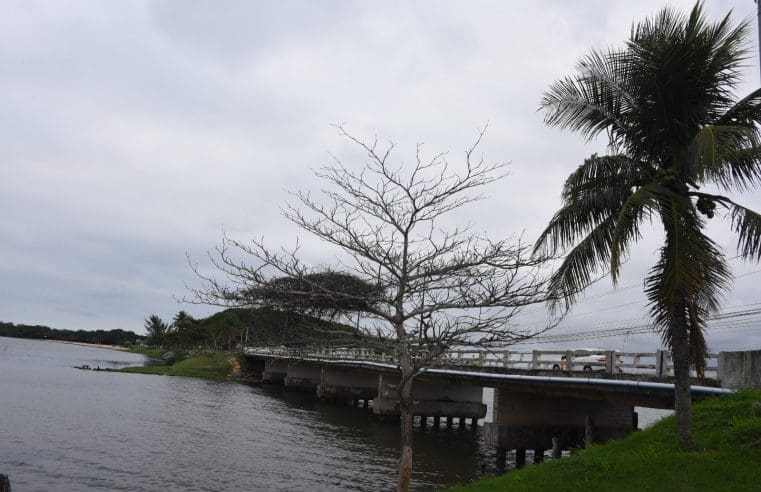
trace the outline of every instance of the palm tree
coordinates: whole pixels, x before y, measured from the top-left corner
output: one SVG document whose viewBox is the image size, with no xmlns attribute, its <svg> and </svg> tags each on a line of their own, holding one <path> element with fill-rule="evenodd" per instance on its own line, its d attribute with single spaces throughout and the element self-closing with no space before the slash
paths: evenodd
<svg viewBox="0 0 761 492">
<path fill-rule="evenodd" d="M 168 329 L 166 324 L 158 315 L 152 314 L 149 318 L 145 319 L 144 324 L 148 337 L 146 342 L 150 345 L 160 346 L 164 344 L 165 339 Z"/>
<path fill-rule="evenodd" d="M 587 285 L 608 267 L 614 283 L 633 243 L 642 237 L 641 226 L 659 219 L 665 234 L 659 257 L 645 278 L 644 286 L 654 324 L 673 353 L 676 383 L 675 400 L 681 449 L 691 448 L 690 364 L 701 374 L 707 349 L 703 333 L 707 317 L 718 309 L 732 278 L 722 249 L 703 232 L 708 221 L 718 212 L 730 219 L 732 230 L 739 236 L 738 249 L 741 257 L 758 261 L 761 256 L 761 216 L 719 193 L 747 191 L 761 183 L 761 88 L 737 101 L 734 92 L 747 51 L 746 39 L 748 23 L 733 26 L 728 15 L 717 23 L 706 21 L 700 1 L 687 16 L 666 8 L 650 19 L 634 25 L 625 47 L 604 52 L 593 51 L 579 62 L 576 75 L 554 82 L 541 101 L 547 124 L 578 132 L 589 140 L 605 131 L 609 139 L 609 154 L 592 156 L 567 178 L 562 193 L 562 205 L 540 237 L 535 249 L 567 253 L 550 283 L 561 307 L 568 308 Z M 710 184 L 716 193 L 701 188 Z"/>
<path fill-rule="evenodd" d="M 200 340 L 197 340 L 193 329 L 196 323 L 195 319 L 182 309 L 174 317 L 172 323 L 169 328 L 173 335 L 174 340 L 178 347 L 184 348 L 188 348 L 199 343 Z"/>
</svg>

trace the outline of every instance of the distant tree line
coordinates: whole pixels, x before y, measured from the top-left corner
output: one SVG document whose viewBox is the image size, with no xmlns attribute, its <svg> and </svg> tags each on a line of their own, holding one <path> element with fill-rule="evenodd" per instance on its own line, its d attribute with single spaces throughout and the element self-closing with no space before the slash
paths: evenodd
<svg viewBox="0 0 761 492">
<path fill-rule="evenodd" d="M 143 337 L 133 332 L 120 329 L 108 330 L 97 330 L 93 331 L 56 329 L 41 325 L 34 325 L 16 324 L 9 322 L 0 322 L 0 336 L 16 338 L 37 339 L 44 339 L 75 342 L 114 345 L 126 345 L 135 344 Z"/>
</svg>

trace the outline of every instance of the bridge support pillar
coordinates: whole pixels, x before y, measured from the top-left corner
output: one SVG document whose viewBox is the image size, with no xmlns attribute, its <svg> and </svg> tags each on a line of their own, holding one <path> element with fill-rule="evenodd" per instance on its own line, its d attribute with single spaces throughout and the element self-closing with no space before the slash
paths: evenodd
<svg viewBox="0 0 761 492">
<path fill-rule="evenodd" d="M 379 377 L 377 373 L 371 371 L 355 368 L 332 366 L 326 366 L 322 368 L 318 386 L 317 387 L 317 396 L 320 398 L 339 398 L 350 399 L 356 402 L 359 400 L 364 400 L 364 407 L 368 406 L 368 400 L 372 399 L 377 392 Z"/>
<path fill-rule="evenodd" d="M 560 443 L 560 438 L 558 437 L 553 437 L 552 440 L 552 458 L 555 459 L 560 459 L 562 456 L 562 449 Z"/>
<path fill-rule="evenodd" d="M 540 463 L 544 461 L 544 454 L 545 450 L 543 449 L 535 449 L 534 452 L 534 463 Z"/>
<path fill-rule="evenodd" d="M 517 468 L 521 468 L 525 466 L 526 462 L 526 450 L 524 449 L 516 449 L 515 454 L 516 469 Z"/>
<path fill-rule="evenodd" d="M 443 382 L 434 382 L 420 379 L 414 382 L 412 391 L 413 395 L 413 414 L 417 416 L 450 417 L 458 416 L 463 424 L 467 418 L 483 418 L 486 413 L 486 406 L 482 402 L 483 388 L 479 386 L 472 386 Z M 377 387 L 378 393 L 374 401 L 373 413 L 377 415 L 399 415 L 399 408 L 398 393 L 391 386 L 397 382 L 397 376 L 381 375 Z"/>
<path fill-rule="evenodd" d="M 497 388 L 494 392 L 493 422 L 484 424 L 486 442 L 497 448 L 514 449 L 553 449 L 553 457 L 557 456 L 562 450 L 581 447 L 588 442 L 601 442 L 625 436 L 635 430 L 635 422 L 632 405 L 573 397 L 548 395 L 539 393 L 510 391 Z"/>
<path fill-rule="evenodd" d="M 498 447 L 496 450 L 496 463 L 497 469 L 501 471 L 505 469 L 506 465 L 507 452 L 506 448 L 502 447 Z"/>
<path fill-rule="evenodd" d="M 287 373 L 288 361 L 281 359 L 266 359 L 264 362 L 264 368 L 262 374 L 262 381 L 270 383 L 283 383 Z"/>
<path fill-rule="evenodd" d="M 314 391 L 320 383 L 322 369 L 320 365 L 302 361 L 290 362 L 287 366 L 287 373 L 284 379 L 284 384 L 286 388 L 299 391 Z"/>
</svg>

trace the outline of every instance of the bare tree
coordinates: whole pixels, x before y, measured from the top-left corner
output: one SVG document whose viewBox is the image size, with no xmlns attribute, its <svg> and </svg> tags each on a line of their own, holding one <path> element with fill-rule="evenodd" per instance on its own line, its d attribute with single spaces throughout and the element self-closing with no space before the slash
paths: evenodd
<svg viewBox="0 0 761 492">
<path fill-rule="evenodd" d="M 298 248 L 271 250 L 259 238 L 245 244 L 225 236 L 211 259 L 221 277 L 199 274 L 204 284 L 193 291 L 195 302 L 232 306 L 278 305 L 287 309 L 305 310 L 335 305 L 329 316 L 340 316 L 357 324 L 353 342 L 393 354 L 402 374 L 397 389 L 400 399 L 401 427 L 401 457 L 399 463 L 398 490 L 408 490 L 412 472 L 413 378 L 452 349 L 475 346 L 486 350 L 500 348 L 527 339 L 546 328 L 519 328 L 512 319 L 523 306 L 547 300 L 541 269 L 545 258 L 531 257 L 531 248 L 518 237 L 495 241 L 474 232 L 467 226 L 451 226 L 445 222 L 457 209 L 483 198 L 481 188 L 504 177 L 506 164 L 490 164 L 474 154 L 485 132 L 480 130 L 474 144 L 464 154 L 464 164 L 457 168 L 449 163 L 445 152 L 424 160 L 422 145 L 418 144 L 414 162 L 408 165 L 390 163 L 395 144 L 379 145 L 377 139 L 368 143 L 348 133 L 339 125 L 338 132 L 368 155 L 364 165 L 357 170 L 344 165 L 335 155 L 333 164 L 314 173 L 328 185 L 318 197 L 304 192 L 293 193 L 298 205 L 290 205 L 283 211 L 286 218 L 343 253 L 329 270 L 304 263 Z M 318 308 L 311 313 L 326 313 Z"/>
</svg>

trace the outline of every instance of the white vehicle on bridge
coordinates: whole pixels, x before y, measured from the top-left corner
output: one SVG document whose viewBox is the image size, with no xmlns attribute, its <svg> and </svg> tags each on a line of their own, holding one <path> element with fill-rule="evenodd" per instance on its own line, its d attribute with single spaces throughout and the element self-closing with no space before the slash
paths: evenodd
<svg viewBox="0 0 761 492">
<path fill-rule="evenodd" d="M 570 369 L 566 360 L 568 355 L 562 355 L 560 362 L 553 365 L 553 370 L 559 371 L 560 370 L 566 371 L 571 370 L 582 370 L 586 372 L 599 371 L 605 371 L 606 367 L 606 352 L 616 352 L 612 350 L 596 349 L 574 349 L 572 352 L 572 361 Z M 622 372 L 620 367 L 624 362 L 621 356 L 615 356 L 613 371 L 617 373 Z"/>
</svg>

